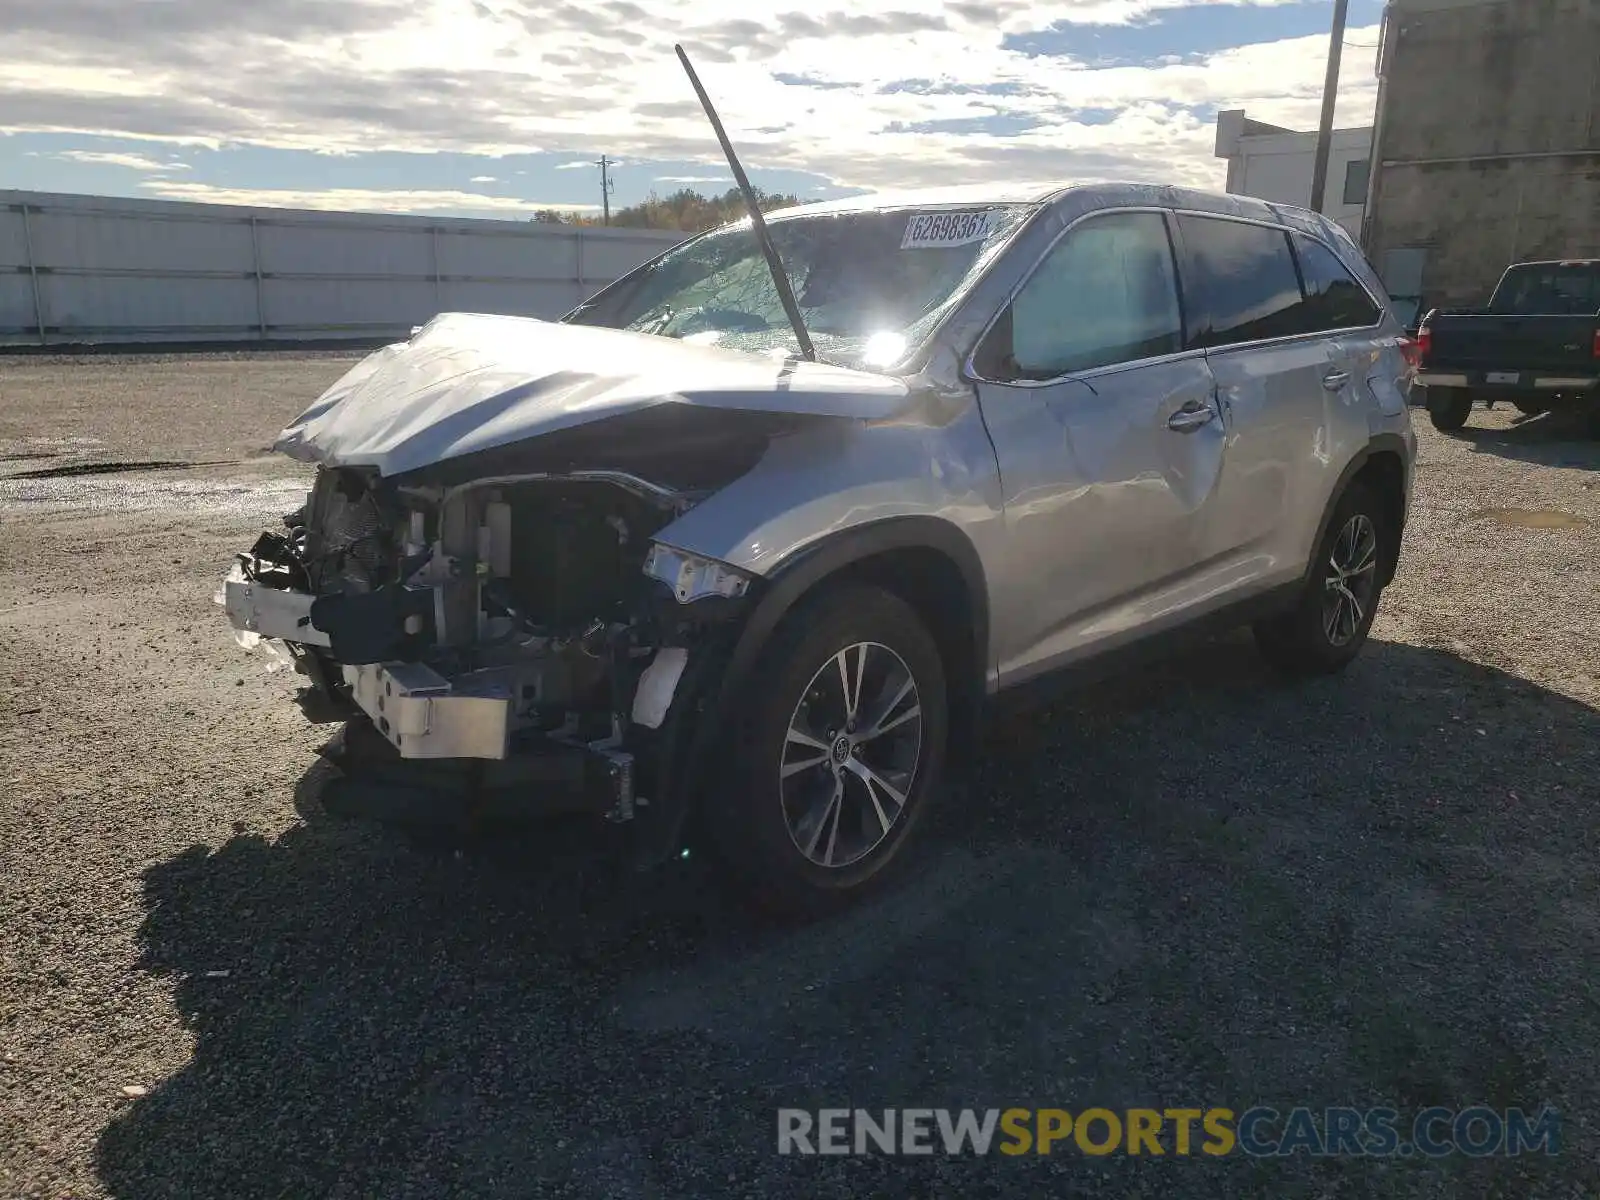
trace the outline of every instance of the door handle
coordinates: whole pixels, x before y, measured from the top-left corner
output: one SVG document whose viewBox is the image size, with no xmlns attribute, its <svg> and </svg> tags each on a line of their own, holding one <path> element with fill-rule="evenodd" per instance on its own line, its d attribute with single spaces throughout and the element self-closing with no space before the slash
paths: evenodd
<svg viewBox="0 0 1600 1200">
<path fill-rule="evenodd" d="M 1196 431 L 1215 419 L 1216 413 L 1213 408 L 1197 401 L 1189 401 L 1168 418 L 1167 427 L 1174 431 L 1187 433 Z"/>
<path fill-rule="evenodd" d="M 1322 380 L 1323 386 L 1330 391 L 1337 391 L 1349 383 L 1351 378 L 1349 372 L 1336 370 L 1325 375 Z"/>
</svg>

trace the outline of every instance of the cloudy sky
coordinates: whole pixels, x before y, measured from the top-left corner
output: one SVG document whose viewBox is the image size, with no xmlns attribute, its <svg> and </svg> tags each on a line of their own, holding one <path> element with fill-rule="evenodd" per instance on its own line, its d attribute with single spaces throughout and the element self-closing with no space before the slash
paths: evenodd
<svg viewBox="0 0 1600 1200">
<path fill-rule="evenodd" d="M 388 211 L 523 216 L 539 207 L 599 207 L 598 155 L 616 158 L 614 204 L 687 185 L 706 191 L 729 187 L 726 167 L 671 48 L 684 43 L 757 185 L 809 196 L 988 179 L 1156 179 L 1220 188 L 1225 167 L 1212 157 L 1214 112 L 1241 106 L 1263 121 L 1315 128 L 1332 0 L 734 0 L 41 0 L 9 5 L 0 27 L 0 188 Z M 1380 0 L 1352 0 L 1338 124 L 1370 122 Z"/>
</svg>

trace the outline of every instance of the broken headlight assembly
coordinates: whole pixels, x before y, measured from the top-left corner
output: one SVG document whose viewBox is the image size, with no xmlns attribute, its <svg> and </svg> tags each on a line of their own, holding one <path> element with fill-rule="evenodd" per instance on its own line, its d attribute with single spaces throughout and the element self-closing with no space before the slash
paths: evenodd
<svg viewBox="0 0 1600 1200">
<path fill-rule="evenodd" d="M 738 598 L 747 594 L 751 580 L 750 576 L 721 562 L 700 556 L 659 543 L 653 543 L 644 563 L 644 574 L 667 585 L 680 604 L 686 604 L 709 597 Z"/>
</svg>

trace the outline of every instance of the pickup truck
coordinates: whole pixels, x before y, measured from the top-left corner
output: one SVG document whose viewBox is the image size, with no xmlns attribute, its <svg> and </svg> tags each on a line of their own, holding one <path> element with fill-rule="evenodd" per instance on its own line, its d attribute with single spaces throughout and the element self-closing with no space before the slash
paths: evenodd
<svg viewBox="0 0 1600 1200">
<path fill-rule="evenodd" d="M 1460 430 L 1468 421 L 1474 401 L 1507 402 L 1525 414 L 1537 414 L 1560 407 L 1588 409 L 1600 429 L 1600 259 L 1517 263 L 1506 270 L 1485 309 L 1434 309 L 1420 322 L 1413 351 L 1417 367 L 1413 385 L 1422 389 L 1433 426 L 1442 431 Z"/>
</svg>

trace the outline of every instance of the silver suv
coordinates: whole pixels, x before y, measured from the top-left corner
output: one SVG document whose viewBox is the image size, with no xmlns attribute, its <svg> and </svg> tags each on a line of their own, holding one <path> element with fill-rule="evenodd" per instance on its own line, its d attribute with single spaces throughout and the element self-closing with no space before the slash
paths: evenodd
<svg viewBox="0 0 1600 1200">
<path fill-rule="evenodd" d="M 219 594 L 243 640 L 271 639 L 308 677 L 305 699 L 332 698 L 351 718 L 334 754 L 344 786 L 427 790 L 446 805 L 588 809 L 629 826 L 641 863 L 674 855 L 694 818 L 731 871 L 772 904 L 805 911 L 858 892 L 896 858 L 947 770 L 970 758 L 986 700 L 1066 667 L 1110 665 L 1162 635 L 1249 621 L 1270 663 L 1292 673 L 1336 672 L 1358 653 L 1396 566 L 1415 460 L 1398 323 L 1376 275 L 1340 226 L 1299 208 L 1157 186 L 1108 185 L 875 196 L 795 207 L 767 219 L 792 295 L 785 298 L 748 221 L 690 239 L 610 285 L 561 321 L 448 313 L 354 367 L 284 432 L 276 448 L 319 467 L 306 507 L 240 557 Z"/>
</svg>

